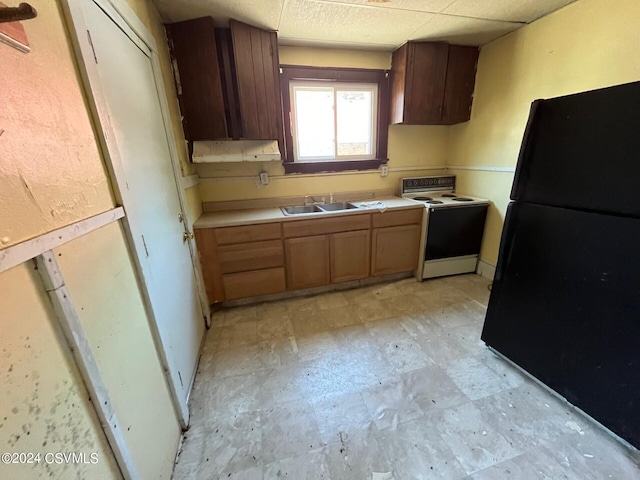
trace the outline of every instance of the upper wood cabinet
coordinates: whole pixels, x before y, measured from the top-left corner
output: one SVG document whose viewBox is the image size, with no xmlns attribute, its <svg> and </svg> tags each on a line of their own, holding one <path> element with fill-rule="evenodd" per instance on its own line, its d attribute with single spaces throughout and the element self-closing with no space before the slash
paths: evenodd
<svg viewBox="0 0 640 480">
<path fill-rule="evenodd" d="M 182 112 L 185 137 L 189 140 L 210 140 L 227 137 L 227 129 L 224 104 L 213 20 L 210 16 L 197 19 L 171 24 L 167 28 L 179 103 Z"/>
<path fill-rule="evenodd" d="M 215 28 L 211 16 L 167 25 L 169 40 L 186 138 L 191 141 L 227 138 L 257 140 L 278 140 L 282 150 L 283 136 L 283 123 L 279 75 L 279 60 L 276 34 L 234 20 L 230 20 L 230 28 Z"/>
<path fill-rule="evenodd" d="M 283 135 L 283 121 L 279 75 L 279 61 L 277 41 L 277 34 L 260 29 L 231 19 L 230 25 L 235 61 L 235 70 L 237 79 L 240 113 L 244 138 L 265 140 L 274 139 L 281 139 Z"/>
<path fill-rule="evenodd" d="M 416 124 L 427 125 L 460 123 L 469 119 L 475 78 L 476 65 L 479 51 L 477 47 L 455 46 L 440 42 L 408 42 L 394 52 L 392 58 L 392 77 L 390 115 L 390 123 Z"/>
</svg>

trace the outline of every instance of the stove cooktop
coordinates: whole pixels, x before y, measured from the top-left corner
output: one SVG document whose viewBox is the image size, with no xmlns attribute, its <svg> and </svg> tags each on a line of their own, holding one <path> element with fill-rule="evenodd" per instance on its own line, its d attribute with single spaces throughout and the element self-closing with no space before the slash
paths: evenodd
<svg viewBox="0 0 640 480">
<path fill-rule="evenodd" d="M 452 192 L 434 192 L 430 191 L 428 194 L 416 192 L 414 193 L 406 193 L 401 197 L 406 198 L 422 203 L 429 208 L 434 207 L 460 206 L 483 205 L 489 204 L 487 200 L 465 195 L 458 195 Z"/>
<path fill-rule="evenodd" d="M 489 203 L 487 200 L 455 193 L 455 175 L 442 175 L 440 176 L 418 177 L 405 178 L 401 179 L 400 186 L 401 196 L 422 203 L 428 208 L 434 208 L 458 206 L 485 205 Z"/>
</svg>

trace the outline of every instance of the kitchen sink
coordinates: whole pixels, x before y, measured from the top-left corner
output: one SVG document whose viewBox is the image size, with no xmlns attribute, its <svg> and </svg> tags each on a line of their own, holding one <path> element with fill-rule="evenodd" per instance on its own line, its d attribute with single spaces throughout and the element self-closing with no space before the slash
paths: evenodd
<svg viewBox="0 0 640 480">
<path fill-rule="evenodd" d="M 314 205 L 291 206 L 281 207 L 282 212 L 286 215 L 295 215 L 313 213 L 317 213 L 324 212 L 317 205 L 313 204 Z"/>
<path fill-rule="evenodd" d="M 338 211 L 343 210 L 356 209 L 360 207 L 351 203 L 345 202 L 334 202 L 336 203 L 322 204 L 318 205 L 322 210 L 327 211 Z"/>
</svg>

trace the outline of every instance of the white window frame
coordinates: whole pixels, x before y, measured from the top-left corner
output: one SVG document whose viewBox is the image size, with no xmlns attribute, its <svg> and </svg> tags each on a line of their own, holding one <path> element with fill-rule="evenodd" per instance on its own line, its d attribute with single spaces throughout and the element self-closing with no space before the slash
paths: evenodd
<svg viewBox="0 0 640 480">
<path fill-rule="evenodd" d="M 371 160 L 377 158 L 377 145 L 378 97 L 378 83 L 363 83 L 305 80 L 293 80 L 289 82 L 289 90 L 291 105 L 291 131 L 293 139 L 294 150 L 294 162 L 316 162 L 354 160 Z M 329 156 L 307 157 L 301 158 L 299 152 L 299 147 L 297 131 L 297 113 L 295 92 L 297 89 L 306 90 L 326 89 L 330 87 L 333 91 L 334 119 L 334 156 Z M 370 127 L 371 135 L 371 152 L 367 155 L 358 154 L 354 155 L 338 155 L 337 152 L 337 111 L 336 107 L 337 103 L 337 92 L 344 91 L 364 91 L 372 93 L 371 104 L 371 123 Z"/>
</svg>

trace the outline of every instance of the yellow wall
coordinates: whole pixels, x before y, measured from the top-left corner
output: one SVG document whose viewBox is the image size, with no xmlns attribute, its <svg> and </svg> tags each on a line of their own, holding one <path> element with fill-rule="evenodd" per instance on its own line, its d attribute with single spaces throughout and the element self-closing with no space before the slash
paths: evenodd
<svg viewBox="0 0 640 480">
<path fill-rule="evenodd" d="M 515 167 L 518 153 L 531 102 L 535 99 L 552 97 L 639 80 L 640 76 L 640 63 L 638 49 L 640 42 L 640 3 L 636 0 L 580 0 L 560 10 L 483 47 L 479 59 L 471 122 L 451 127 L 448 160 L 448 165 Z M 496 204 L 490 210 L 481 259 L 495 265 L 499 246 L 499 240 L 513 175 L 509 173 L 466 170 L 453 170 L 458 176 L 459 189 L 465 193 L 491 199 Z"/>
<path fill-rule="evenodd" d="M 301 65 L 327 67 L 363 68 L 376 69 L 391 69 L 391 52 L 338 49 L 283 46 L 279 46 L 279 57 L 281 65 Z"/>
<path fill-rule="evenodd" d="M 107 210 L 115 205 L 83 99 L 61 17 L 55 2 L 44 0 L 35 0 L 31 3 L 38 11 L 38 17 L 23 23 L 32 49 L 27 55 L 0 42 L 0 70 L 2 74 L 0 129 L 4 131 L 0 137 L 0 248 L 8 246 Z"/>
<path fill-rule="evenodd" d="M 58 1 L 30 0 L 38 12 L 38 18 L 23 22 L 32 50 L 26 55 L 0 42 L 0 69 L 2 73 L 2 96 L 0 114 L 0 190 L 0 249 L 111 209 L 115 203 L 84 99 Z M 31 470 L 8 470 L 0 466 L 1 478 L 26 478 L 50 476 L 57 478 L 120 478 L 111 453 L 70 354 L 66 340 L 57 333 L 56 322 L 31 261 L 0 274 L 0 369 L 3 373 L 0 386 L 0 442 L 6 451 L 27 452 L 68 451 L 99 452 L 99 464 L 76 468 L 39 465 Z M 121 226 L 112 224 L 56 249 L 63 274 L 80 315 L 117 414 L 127 431 L 125 436 L 138 469 L 148 478 L 169 478 L 181 433 L 154 345 Z M 184 175 L 190 173 L 164 35 L 158 14 L 149 2 L 132 0 L 132 5 L 156 38 Z M 188 194 L 191 215 L 198 215 L 198 188 Z"/>
<path fill-rule="evenodd" d="M 381 177 L 378 171 L 327 175 L 284 175 L 284 170 L 280 162 L 250 164 L 198 165 L 198 171 L 201 177 L 207 177 L 200 185 L 201 201 L 218 201 L 265 198 L 288 196 L 323 194 L 352 191 L 365 191 L 377 189 L 398 189 L 400 177 L 437 174 L 443 171 L 429 169 L 429 167 L 443 167 L 445 163 L 448 138 L 448 127 L 394 125 L 389 128 L 388 154 L 390 171 L 388 177 Z M 390 68 L 391 56 L 389 52 L 374 52 L 283 46 L 279 48 L 280 63 L 303 65 L 384 69 Z M 258 175 L 263 170 L 270 174 L 271 181 L 268 186 L 259 186 Z M 421 167 L 425 169 L 413 170 Z"/>
</svg>

